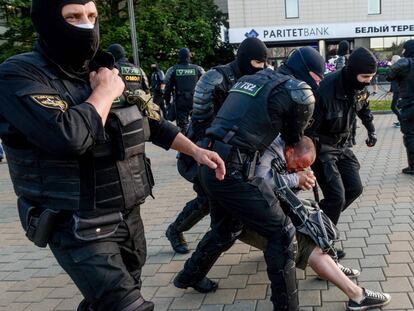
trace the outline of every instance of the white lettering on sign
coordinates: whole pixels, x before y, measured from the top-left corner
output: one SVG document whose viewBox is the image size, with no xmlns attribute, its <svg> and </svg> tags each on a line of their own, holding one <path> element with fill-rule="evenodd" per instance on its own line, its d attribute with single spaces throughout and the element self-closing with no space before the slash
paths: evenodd
<svg viewBox="0 0 414 311">
<path fill-rule="evenodd" d="M 263 41 L 267 42 L 276 41 L 289 41 L 312 40 L 329 39 L 348 38 L 367 37 L 398 36 L 414 36 L 414 23 L 411 19 L 404 21 L 384 21 L 362 22 L 330 24 L 287 26 L 252 27 L 248 28 L 229 28 L 229 35 L 230 43 L 241 43 L 246 37 L 251 36 L 257 37 Z"/>
</svg>

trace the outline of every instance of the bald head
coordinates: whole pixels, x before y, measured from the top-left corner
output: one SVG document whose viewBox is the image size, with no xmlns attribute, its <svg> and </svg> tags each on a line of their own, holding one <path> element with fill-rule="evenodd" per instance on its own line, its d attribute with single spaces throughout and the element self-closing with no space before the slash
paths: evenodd
<svg viewBox="0 0 414 311">
<path fill-rule="evenodd" d="M 288 172 L 294 172 L 301 171 L 311 166 L 315 160 L 316 156 L 316 150 L 313 142 L 308 136 L 303 136 L 301 140 L 297 143 L 295 145 L 291 146 L 286 145 L 284 151 Z"/>
</svg>

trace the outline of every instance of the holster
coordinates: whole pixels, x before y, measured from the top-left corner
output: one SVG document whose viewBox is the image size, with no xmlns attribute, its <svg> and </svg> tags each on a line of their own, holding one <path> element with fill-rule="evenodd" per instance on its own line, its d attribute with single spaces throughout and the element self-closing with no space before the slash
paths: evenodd
<svg viewBox="0 0 414 311">
<path fill-rule="evenodd" d="M 31 241 L 37 246 L 42 248 L 46 247 L 55 226 L 56 225 L 59 212 L 54 210 L 37 208 L 22 198 L 18 198 L 18 203 L 17 201 L 19 216 L 23 227 L 26 232 L 26 237 Z"/>
</svg>

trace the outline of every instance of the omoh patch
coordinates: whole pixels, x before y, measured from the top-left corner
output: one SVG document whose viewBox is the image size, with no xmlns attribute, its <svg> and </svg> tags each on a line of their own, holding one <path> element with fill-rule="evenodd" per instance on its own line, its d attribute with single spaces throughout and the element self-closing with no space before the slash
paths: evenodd
<svg viewBox="0 0 414 311">
<path fill-rule="evenodd" d="M 56 95 L 31 95 L 30 97 L 38 104 L 44 107 L 54 109 L 58 109 L 64 112 L 68 109 L 68 104 L 58 96 Z"/>
</svg>

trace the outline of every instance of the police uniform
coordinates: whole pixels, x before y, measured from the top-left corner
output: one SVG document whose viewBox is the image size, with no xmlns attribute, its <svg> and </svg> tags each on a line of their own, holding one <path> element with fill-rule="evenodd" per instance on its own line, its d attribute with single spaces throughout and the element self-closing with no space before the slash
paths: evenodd
<svg viewBox="0 0 414 311">
<path fill-rule="evenodd" d="M 193 106 L 193 97 L 196 84 L 199 79 L 204 73 L 204 69 L 197 65 L 189 63 L 187 60 L 183 60 L 176 65 L 168 69 L 164 80 L 165 86 L 165 93 L 164 97 L 167 105 L 169 105 L 173 95 L 177 125 L 184 134 L 187 129 L 189 121 L 189 116 Z"/>
<path fill-rule="evenodd" d="M 164 72 L 160 69 L 157 67 L 153 68 L 150 77 L 150 90 L 153 97 L 153 102 L 158 105 L 161 109 L 164 117 L 165 117 L 167 113 L 166 112 L 165 102 L 164 102 L 162 85 L 165 77 Z"/>
<path fill-rule="evenodd" d="M 0 136 L 3 141 L 9 164 L 10 174 L 18 200 L 19 215 L 27 236 L 36 244 L 43 247 L 48 243 L 58 262 L 71 277 L 85 298 L 78 310 L 138 310 L 143 301 L 140 291 L 141 285 L 141 269 L 146 259 L 146 246 L 143 226 L 140 214 L 140 205 L 150 193 L 153 183 L 149 162 L 145 155 L 144 141 L 148 140 L 168 150 L 178 133 L 177 128 L 157 116 L 149 107 L 140 111 L 136 105 L 120 104 L 110 112 L 105 127 L 95 108 L 85 101 L 92 92 L 87 76 L 83 79 L 68 72 L 48 59 L 39 43 L 33 52 L 15 56 L 4 62 L 0 67 L 0 89 L 2 94 L 0 108 Z M 98 63 L 103 54 L 98 52 L 93 62 Z M 154 305 L 148 305 L 144 310 L 152 310 Z"/>
<path fill-rule="evenodd" d="M 210 125 L 215 115 L 221 106 L 227 96 L 228 92 L 241 75 L 235 60 L 229 64 L 215 67 L 211 69 L 201 77 L 196 86 L 194 94 L 194 98 L 192 120 L 187 136 L 194 142 L 198 142 L 205 137 L 205 131 Z M 177 163 L 178 170 L 182 176 L 193 183 L 194 190 L 197 194 L 196 198 L 186 203 L 182 212 L 180 212 L 175 221 L 169 227 L 166 233 L 167 237 L 170 241 L 175 251 L 182 253 L 188 253 L 188 248 L 182 233 L 190 229 L 204 217 L 209 214 L 209 207 L 208 200 L 199 184 L 197 176 L 197 166 L 195 161 L 187 155 L 180 154 Z"/>
<path fill-rule="evenodd" d="M 366 101 L 358 101 L 356 92 L 353 97 L 346 93 L 343 83 L 343 69 L 324 77 L 317 92 L 317 101 L 313 118 L 314 122 L 307 135 L 313 137 L 315 141 L 317 149 L 317 155 L 316 160 L 312 167 L 325 198 L 320 202 L 320 206 L 333 222 L 336 225 L 341 212 L 353 202 L 362 192 L 362 185 L 359 173 L 360 166 L 358 161 L 351 149 L 349 149 L 347 142 L 352 126 L 357 114 L 370 134 L 376 133 L 373 123 L 373 116 L 368 106 Z"/>
<path fill-rule="evenodd" d="M 403 169 L 403 173 L 414 174 L 414 95 L 414 40 L 410 40 L 412 46 L 411 47 L 410 53 L 407 57 L 399 59 L 391 68 L 391 70 L 387 79 L 391 81 L 397 81 L 399 90 L 398 97 L 399 119 L 401 127 L 401 132 L 404 134 L 403 139 L 407 154 L 408 167 Z M 410 48 L 410 46 L 406 49 Z"/>
<path fill-rule="evenodd" d="M 201 77 L 196 86 L 193 99 L 193 108 L 191 120 L 190 128 L 186 136 L 194 142 L 201 142 L 205 137 L 205 131 L 210 125 L 226 98 L 230 89 L 242 75 L 253 74 L 261 69 L 251 66 L 251 60 L 261 61 L 266 64 L 267 56 L 267 47 L 262 41 L 256 38 L 246 38 L 239 46 L 235 60 L 225 65 L 221 65 L 214 67 Z M 198 222 L 209 213 L 209 207 L 207 198 L 198 182 L 197 173 L 197 166 L 194 160 L 187 156 L 180 154 L 178 158 L 177 167 L 180 174 L 186 179 L 194 184 L 193 189 L 198 194 L 196 198 L 186 203 L 182 212 L 178 215 L 176 219 L 168 228 L 166 234 L 176 252 L 185 253 L 189 251 L 182 232 L 189 230 Z"/>
<path fill-rule="evenodd" d="M 115 64 L 115 68 L 119 69 L 120 76 L 122 77 L 127 89 L 132 90 L 137 90 L 141 89 L 147 93 L 149 92 L 148 79 L 144 71 L 140 68 L 131 63 L 125 58 L 120 58 L 122 59 L 117 60 Z"/>
<path fill-rule="evenodd" d="M 296 247 L 294 226 L 285 215 L 272 191 L 262 178 L 254 177 L 255 167 L 258 158 L 280 133 L 289 138 L 300 137 L 313 111 L 314 97 L 311 89 L 306 83 L 296 80 L 292 76 L 279 74 L 270 69 L 265 69 L 254 75 L 242 77 L 232 88 L 229 95 L 206 133 L 210 140 L 210 147 L 225 159 L 227 171 L 225 179 L 221 181 L 216 180 L 212 171 L 205 167 L 200 168 L 200 182 L 210 201 L 211 211 L 211 229 L 203 238 L 192 255 L 174 281 L 175 286 L 184 288 L 192 285 L 197 281 L 201 282 L 221 253 L 231 247 L 240 234 L 234 227 L 239 223 L 257 232 L 267 239 L 267 247 L 264 251 L 268 274 L 270 280 L 274 310 L 298 310 L 294 263 Z"/>
</svg>

